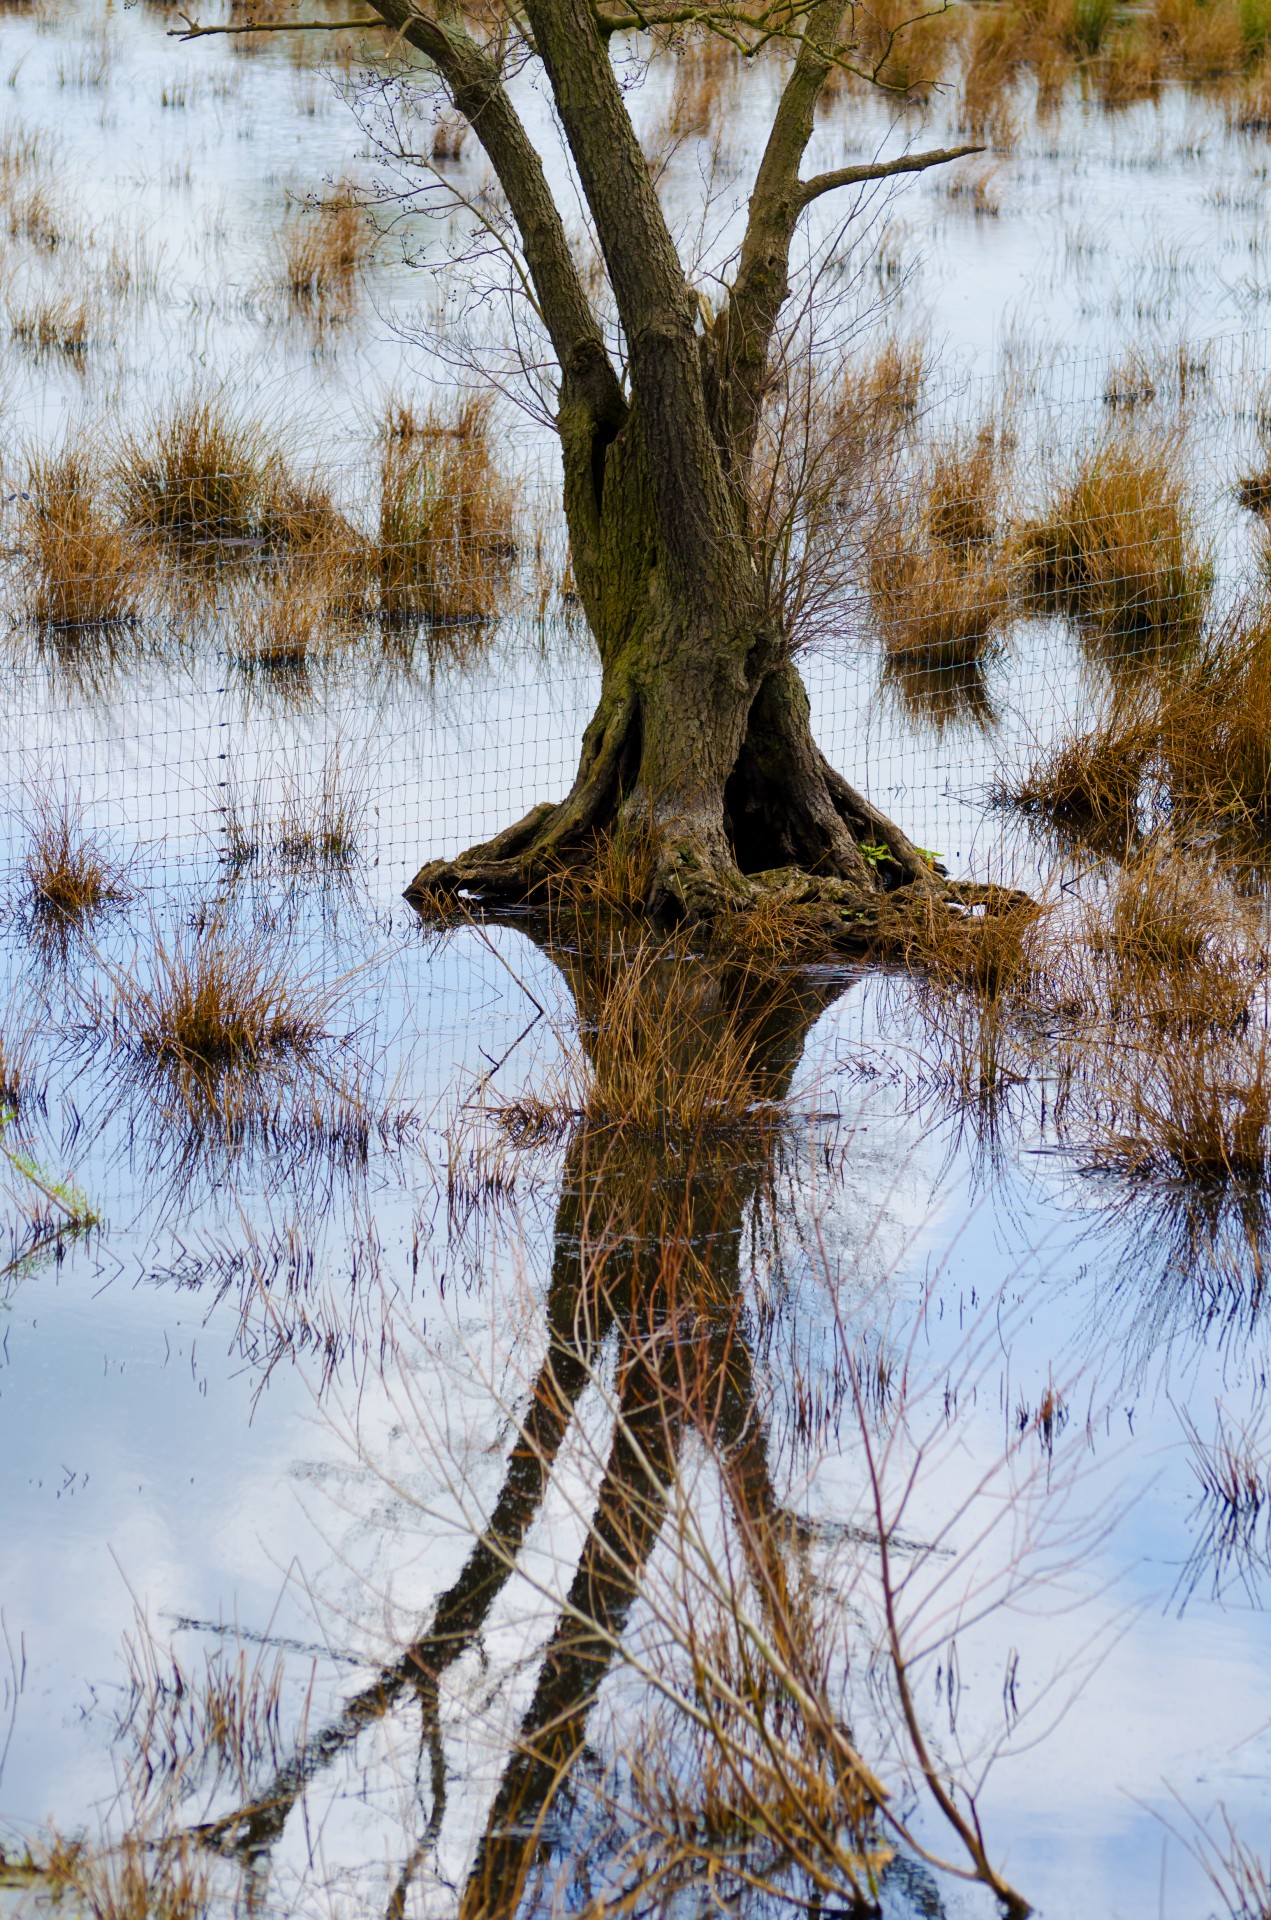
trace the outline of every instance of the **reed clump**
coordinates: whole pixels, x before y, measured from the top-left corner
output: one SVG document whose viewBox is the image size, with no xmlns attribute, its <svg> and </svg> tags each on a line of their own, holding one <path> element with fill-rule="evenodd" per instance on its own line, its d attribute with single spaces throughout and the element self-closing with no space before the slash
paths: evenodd
<svg viewBox="0 0 1271 1920">
<path fill-rule="evenodd" d="M 103 835 L 85 829 L 81 803 L 68 792 L 36 794 L 29 819 L 29 838 L 21 869 L 29 897 L 37 913 L 63 922 L 82 922 L 104 908 L 125 902 L 134 893 L 125 868 L 115 860 Z"/>
<path fill-rule="evenodd" d="M 33 1881 L 52 1901 L 89 1915 L 92 1920 L 206 1920 L 213 1892 L 213 1877 L 209 1860 L 190 1835 L 152 1832 L 139 1823 L 114 1842 L 91 1844 L 82 1837 L 67 1838 L 54 1834 L 30 1862 Z"/>
<path fill-rule="evenodd" d="M 1162 775 L 1173 802 L 1189 814 L 1263 830 L 1271 824 L 1271 614 L 1256 610 L 1251 617 L 1237 617 L 1209 636 L 1194 660 L 1163 686 L 1158 721 Z"/>
<path fill-rule="evenodd" d="M 1231 902 L 1217 889 L 1211 872 L 1173 846 L 1149 844 L 1119 871 L 1114 882 L 1102 945 L 1127 969 L 1180 973 L 1205 966 L 1228 946 L 1232 923 Z"/>
<path fill-rule="evenodd" d="M 328 755 L 316 785 L 293 784 L 285 794 L 273 847 L 277 857 L 287 867 L 310 870 L 348 867 L 358 858 L 370 805 L 370 790 L 366 774 L 338 749 Z"/>
<path fill-rule="evenodd" d="M 36 455 L 30 462 L 20 524 L 28 611 L 39 629 L 64 631 L 120 628 L 136 621 L 140 609 L 136 555 L 125 533 L 104 506 L 101 469 L 94 446 L 86 442 L 68 445 L 57 453 Z"/>
<path fill-rule="evenodd" d="M 145 434 L 125 438 L 114 461 L 114 488 L 126 523 L 140 532 L 187 542 L 257 542 L 284 536 L 297 503 L 275 436 L 262 423 L 248 418 L 217 393 L 196 393 L 155 416 Z"/>
<path fill-rule="evenodd" d="M 1136 836 L 1142 800 L 1150 787 L 1156 803 L 1192 825 L 1261 839 L 1271 827 L 1271 614 L 1259 608 L 1230 617 L 1190 653 L 1137 684 L 1130 697 L 1118 699 L 1092 728 L 1062 738 L 1013 779 L 1001 782 L 995 796 L 1001 801 L 1091 834 L 1115 831 L 1127 846 Z"/>
<path fill-rule="evenodd" d="M 1151 717 L 1115 710 L 1086 732 L 1071 731 L 1059 738 L 1016 775 L 1000 780 L 993 792 L 995 800 L 1104 845 L 1128 846 L 1137 834 L 1141 795 L 1156 749 L 1156 732 Z"/>
<path fill-rule="evenodd" d="M 419 420 L 397 409 L 383 438 L 380 467 L 380 495 L 375 554 L 381 610 L 390 621 L 420 620 L 441 625 L 480 625 L 492 619 L 506 595 L 517 554 L 514 495 L 494 459 L 492 396 L 470 397 L 449 413 L 433 407 Z"/>
<path fill-rule="evenodd" d="M 961 558 L 939 543 L 905 544 L 904 532 L 895 525 L 874 535 L 867 576 L 871 607 L 889 659 L 900 669 L 911 666 L 923 673 L 980 664 L 995 647 L 999 631 L 1010 611 L 1010 600 L 997 567 L 979 555 Z"/>
<path fill-rule="evenodd" d="M 11 335 L 17 345 L 38 356 L 59 354 L 72 365 L 82 365 L 101 317 L 90 300 L 80 295 L 64 294 L 56 297 L 38 297 L 24 304 L 10 304 L 8 310 Z"/>
<path fill-rule="evenodd" d="M 911 915 L 906 929 L 905 964 L 946 989 L 969 989 L 986 1002 L 1027 993 L 1037 967 L 1037 930 L 1045 918 L 1043 907 L 1021 896 L 1013 899 L 1004 893 L 1000 901 L 992 901 L 992 911 L 952 909 L 942 900 L 927 901 Z"/>
<path fill-rule="evenodd" d="M 1158 654 L 1195 642 L 1205 618 L 1213 582 L 1213 565 L 1195 532 L 1187 506 L 1177 444 L 1169 439 L 1115 433 L 1090 448 L 1059 487 L 1045 512 L 1020 528 L 1013 542 L 1025 607 L 1067 613 L 1114 661 L 1136 651 Z"/>
<path fill-rule="evenodd" d="M 170 939 L 156 933 L 147 980 L 135 976 L 117 977 L 113 1029 L 137 1061 L 158 1069 L 169 1085 L 188 1104 L 201 1104 L 231 1078 L 241 1083 L 270 1070 L 312 1061 L 325 1038 L 332 994 L 296 976 L 287 956 L 267 930 L 238 931 L 219 913 L 199 930 L 183 929 Z"/>
<path fill-rule="evenodd" d="M 1005 435 L 993 422 L 983 424 L 968 443 L 960 435 L 936 444 L 930 452 L 922 487 L 921 515 L 924 529 L 932 540 L 963 554 L 968 549 L 989 546 L 1000 533 Z"/>
<path fill-rule="evenodd" d="M 349 314 L 356 303 L 358 280 L 374 249 L 375 237 L 365 209 L 347 197 L 294 211 L 278 232 L 278 246 L 282 261 L 281 280 L 290 301 L 298 311 L 330 317 Z"/>
<path fill-rule="evenodd" d="M 897 501 L 880 501 L 869 539 L 866 576 L 871 607 L 892 667 L 927 673 L 978 666 L 999 642 L 1001 631 L 1013 610 L 1009 576 L 1003 568 L 998 538 L 1001 518 L 1002 442 L 997 430 L 988 423 L 969 442 L 956 436 L 936 445 Z"/>
<path fill-rule="evenodd" d="M 1044 912 L 1031 905 L 977 922 L 932 909 L 930 925 L 914 927 L 911 960 L 916 972 L 913 1001 L 935 1048 L 924 1078 L 961 1111 L 976 1111 L 996 1123 L 1014 1099 L 1088 1171 L 1216 1190 L 1265 1179 L 1271 1160 L 1271 1047 L 1263 928 L 1258 916 L 1213 863 L 1178 839 L 1157 834 L 1135 846 L 1079 907 L 1061 899 Z"/>
<path fill-rule="evenodd" d="M 1265 1033 L 1256 1040 L 1244 1035 L 1200 1039 L 1189 1045 L 1166 1045 L 1131 1060 L 1122 1049 L 1110 1059 L 1105 1094 L 1106 1124 L 1088 1149 L 1088 1165 L 1138 1179 L 1161 1177 L 1205 1184 L 1260 1181 L 1265 1177 L 1271 1145 L 1271 1053 Z"/>
<path fill-rule="evenodd" d="M 989 7 L 967 10 L 961 38 L 962 73 L 958 113 L 958 126 L 973 140 L 986 142 L 999 152 L 1011 149 L 1017 140 L 1012 97 L 1027 58 L 1027 25 L 1023 13 L 1015 8 Z"/>
<path fill-rule="evenodd" d="M 872 453 L 887 448 L 903 437 L 916 421 L 927 368 L 927 344 L 920 334 L 904 337 L 889 335 L 876 352 L 855 358 L 844 368 L 832 405 L 837 433 Z"/>
<path fill-rule="evenodd" d="M 350 526 L 335 522 L 325 531 L 287 546 L 279 559 L 237 581 L 232 599 L 231 654 L 242 671 L 277 678 L 303 676 L 313 665 L 328 662 L 356 641 L 370 616 L 372 589 L 366 547 Z"/>
<path fill-rule="evenodd" d="M 1097 98 L 1106 109 L 1114 110 L 1157 98 L 1164 78 L 1165 58 L 1159 40 L 1139 24 L 1114 28 L 1107 38 L 1093 76 Z"/>
</svg>

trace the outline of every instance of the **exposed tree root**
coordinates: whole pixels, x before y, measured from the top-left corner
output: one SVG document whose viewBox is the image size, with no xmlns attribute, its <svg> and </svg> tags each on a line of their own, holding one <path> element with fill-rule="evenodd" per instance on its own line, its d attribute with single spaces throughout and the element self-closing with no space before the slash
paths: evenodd
<svg viewBox="0 0 1271 1920">
<path fill-rule="evenodd" d="M 649 792 L 650 742 L 642 737 L 641 702 L 630 687 L 608 686 L 584 737 L 578 776 L 563 802 L 539 804 L 518 822 L 455 858 L 424 865 L 406 892 L 417 904 L 451 894 L 502 904 L 543 904 L 563 891 L 584 894 L 606 840 L 616 837 L 635 852 L 620 880 L 625 897 L 615 903 L 661 924 L 716 922 L 725 916 L 789 910 L 809 933 L 819 928 L 828 944 L 852 950 L 910 941 L 916 914 L 943 905 L 956 914 L 978 907 L 991 914 L 1020 906 L 1023 897 L 1005 889 L 954 883 L 937 863 L 829 765 L 812 736 L 806 691 L 796 670 L 788 663 L 768 674 L 753 699 L 730 774 L 673 797 Z"/>
<path fill-rule="evenodd" d="M 811 872 L 794 864 L 747 872 L 732 858 L 720 862 L 704 850 L 702 838 L 676 823 L 671 831 L 646 833 L 631 865 L 644 876 L 641 892 L 622 903 L 663 925 L 687 920 L 705 927 L 732 918 L 766 914 L 777 928 L 784 916 L 799 927 L 806 943 L 817 936 L 828 948 L 854 952 L 910 949 L 917 929 L 935 911 L 961 916 L 978 910 L 993 916 L 1028 906 L 1028 896 L 1008 888 L 951 880 L 905 840 L 886 819 L 861 803 L 868 820 L 868 860 L 854 841 L 861 877 Z M 406 896 L 426 911 L 429 900 L 461 894 L 487 903 L 545 905 L 564 896 L 584 899 L 601 890 L 595 882 L 603 829 L 566 837 L 557 827 L 563 808 L 545 803 L 493 839 L 451 860 L 428 863 L 413 880 Z"/>
</svg>

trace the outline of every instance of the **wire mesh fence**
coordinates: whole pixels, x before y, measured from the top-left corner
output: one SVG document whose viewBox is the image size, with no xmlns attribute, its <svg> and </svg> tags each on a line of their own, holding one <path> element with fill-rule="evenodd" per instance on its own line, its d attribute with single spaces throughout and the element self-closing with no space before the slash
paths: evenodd
<svg viewBox="0 0 1271 1920">
<path fill-rule="evenodd" d="M 301 843 L 286 821 L 337 810 L 377 891 L 396 892 L 422 858 L 452 853 L 569 786 L 600 676 L 573 592 L 552 467 L 541 452 L 482 445 L 476 483 L 460 437 L 437 445 L 426 456 L 398 449 L 291 492 L 288 535 L 251 523 L 262 472 L 203 475 L 203 525 L 184 525 L 192 496 L 159 500 L 174 538 L 119 554 L 123 530 L 82 472 L 60 475 L 60 496 L 36 475 L 6 503 L 10 641 L 0 733 L 0 780 L 13 832 L 31 792 L 65 782 L 94 821 L 170 860 L 266 858 Z M 802 661 L 818 737 L 827 755 L 926 844 L 967 871 L 1007 862 L 1009 835 L 983 803 L 1004 768 L 1100 711 L 1140 667 L 1256 617 L 1262 562 L 1268 336 L 1261 332 L 1141 350 L 1120 364 L 1057 354 L 1046 364 L 926 391 L 900 424 L 886 489 L 858 497 L 836 524 L 841 593 Z M 71 610 L 101 600 L 102 571 L 123 566 L 125 605 L 87 619 L 50 617 L 50 595 Z"/>
</svg>

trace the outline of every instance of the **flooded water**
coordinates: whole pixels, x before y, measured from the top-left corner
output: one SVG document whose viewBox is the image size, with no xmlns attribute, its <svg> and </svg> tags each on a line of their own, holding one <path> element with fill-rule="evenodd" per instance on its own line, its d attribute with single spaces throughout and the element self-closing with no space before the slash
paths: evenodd
<svg viewBox="0 0 1271 1920">
<path fill-rule="evenodd" d="M 292 198 L 383 175 L 346 99 L 353 75 L 291 45 L 172 40 L 167 8 L 42 5 L 0 8 L 0 121 L 47 137 L 63 242 L 7 237 L 9 337 L 0 360 L 9 623 L 3 671 L 5 1049 L 25 1049 L 0 1283 L 0 1847 L 199 1831 L 212 1906 L 426 1915 L 603 1910 L 674 1852 L 641 1911 L 713 1912 L 706 1854 L 729 1861 L 714 1889 L 735 1912 L 846 1911 L 794 1866 L 747 1890 L 736 1833 L 702 1814 L 702 1662 L 725 1677 L 786 1618 L 808 1634 L 824 1696 L 907 1826 L 878 1885 L 886 1914 L 993 1912 L 922 1786 L 887 1657 L 894 1627 L 937 1769 L 973 1792 L 990 1857 L 1047 1920 L 1179 1920 L 1211 1909 L 1196 1821 L 1265 1853 L 1271 1768 L 1271 1538 L 1264 1504 L 1231 1521 L 1203 1486 L 1197 1445 L 1224 1433 L 1267 1465 L 1262 1205 L 1099 1172 L 1036 1100 L 987 1118 L 951 1084 L 917 989 L 856 964 L 788 971 L 758 1007 L 734 967 L 681 955 L 710 1045 L 754 1048 L 744 1120 L 691 1154 L 673 1124 L 618 1149 L 581 1099 L 539 1130 L 516 1115 L 579 1084 L 614 958 L 539 922 L 424 926 L 399 895 L 422 858 L 456 851 L 568 785 L 599 674 L 568 598 L 521 589 L 479 642 L 417 634 L 398 659 L 357 647 L 290 677 L 244 668 L 230 562 L 190 615 L 165 604 L 88 664 L 40 641 L 18 598 L 26 457 L 76 427 L 130 428 L 197 382 L 222 382 L 363 516 L 384 400 L 453 381 L 441 324 L 459 228 L 395 207 L 352 312 L 318 328 L 278 290 L 276 232 Z M 1020 497 L 1052 453 L 1100 430 L 1110 366 L 1135 345 L 1159 368 L 1196 367 L 1191 394 L 1158 393 L 1213 559 L 1215 604 L 1233 606 L 1260 576 L 1259 535 L 1231 492 L 1256 450 L 1267 360 L 1265 142 L 1228 134 L 1220 110 L 1178 89 L 1113 117 L 1072 101 L 997 165 L 997 212 L 977 217 L 933 175 L 863 209 L 845 297 L 866 323 L 900 256 L 913 270 L 887 321 L 930 336 L 929 419 L 976 420 L 1012 380 Z M 942 723 L 887 684 L 861 596 L 803 662 L 825 752 L 955 872 L 1085 898 L 1103 883 L 1085 853 L 1059 853 L 989 804 L 993 782 L 1104 697 L 1089 651 L 1061 618 L 1015 620 L 978 693 Z M 240 935 L 323 1000 L 322 1046 L 270 1102 L 226 1127 L 189 1104 L 140 1047 L 141 1002 L 174 947 Z M 124 897 L 65 940 L 40 933 L 20 871 L 39 794 L 71 792 L 125 873 Z M 564 565 L 548 433 L 508 408 L 499 447 L 545 550 Z M 325 865 L 287 847 L 288 803 L 313 800 L 342 768 L 357 849 Z M 85 350 L 34 353 L 12 315 L 81 277 L 98 302 Z M 817 129 L 818 166 L 889 152 L 911 129 L 850 96 Z M 73 1180 L 99 1221 L 77 1238 L 32 1231 L 31 1164 L 44 1186 Z M 634 1020 L 650 1047 L 672 991 L 655 971 Z M 701 278 L 728 255 L 737 214 L 724 203 Z M 16 1868 L 0 1900 L 24 1912 L 45 1898 Z M 481 164 L 468 147 L 451 176 L 475 193 Z M 674 158 L 686 211 L 700 153 Z M 554 140 L 545 104 L 525 89 L 535 135 Z M 893 1544 L 889 1621 L 879 1535 Z"/>
</svg>

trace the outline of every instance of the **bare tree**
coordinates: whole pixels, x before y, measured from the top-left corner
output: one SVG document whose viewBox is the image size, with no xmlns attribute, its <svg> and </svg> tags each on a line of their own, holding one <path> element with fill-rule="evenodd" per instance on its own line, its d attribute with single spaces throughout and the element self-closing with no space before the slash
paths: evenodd
<svg viewBox="0 0 1271 1920">
<path fill-rule="evenodd" d="M 638 836 L 649 857 L 638 886 L 655 918 L 708 917 L 777 889 L 826 902 L 846 922 L 875 907 L 880 891 L 950 892 L 926 855 L 829 765 L 816 744 L 779 597 L 770 592 L 762 550 L 762 423 L 772 384 L 796 230 L 812 202 L 865 180 L 926 169 L 977 150 L 966 146 L 805 175 L 803 165 L 826 80 L 843 68 L 880 87 L 895 34 L 843 0 L 682 3 L 678 0 L 495 0 L 476 11 L 447 0 L 370 0 L 373 17 L 334 25 L 383 25 L 423 55 L 488 157 L 519 239 L 526 285 L 557 365 L 556 415 L 574 579 L 604 669 L 599 704 L 586 730 L 572 790 L 454 860 L 424 865 L 410 891 L 461 889 L 494 898 L 524 899 L 563 865 L 586 859 L 596 833 L 616 826 Z M 750 198 L 744 235 L 718 311 L 708 311 L 677 249 L 611 55 L 615 35 L 688 30 L 724 37 L 749 61 L 779 40 L 788 58 Z M 545 76 L 606 269 L 621 333 L 621 356 L 613 351 L 571 245 L 562 211 L 508 84 L 529 63 Z M 253 23 L 251 32 L 302 27 L 300 17 Z"/>
</svg>

